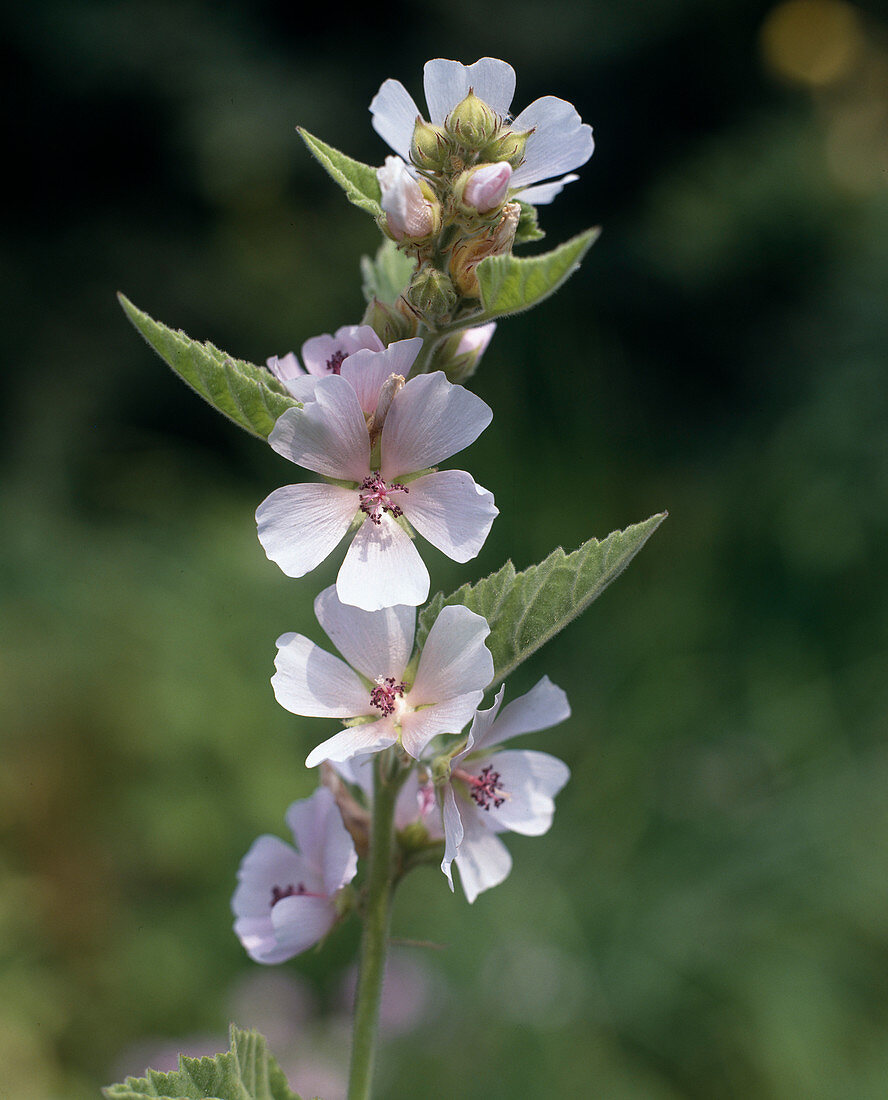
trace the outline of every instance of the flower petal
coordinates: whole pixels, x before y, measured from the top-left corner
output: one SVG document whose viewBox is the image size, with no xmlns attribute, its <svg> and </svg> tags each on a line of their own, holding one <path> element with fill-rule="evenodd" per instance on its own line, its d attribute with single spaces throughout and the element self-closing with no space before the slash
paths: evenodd
<svg viewBox="0 0 888 1100">
<path fill-rule="evenodd" d="M 554 797 L 564 786 L 570 777 L 570 771 L 566 764 L 550 754 L 528 750 L 505 750 L 483 758 L 483 764 L 491 766 L 501 777 L 499 785 L 508 796 L 502 804 L 487 811 L 479 811 L 485 826 L 494 827 L 494 831 L 508 830 L 528 836 L 542 835 L 550 828 L 554 812 Z M 476 773 L 481 760 L 471 770 Z"/>
<path fill-rule="evenodd" d="M 483 749 L 488 750 L 494 745 L 529 732 L 533 732 L 549 728 L 567 719 L 571 712 L 565 692 L 551 682 L 545 675 L 530 691 L 512 701 L 497 716 L 496 709 L 478 712 L 472 728 L 473 742 L 473 753 Z"/>
<path fill-rule="evenodd" d="M 271 920 L 279 947 L 287 952 L 287 958 L 303 952 L 323 938 L 336 922 L 336 912 L 329 898 L 295 895 L 284 898 L 275 904 L 271 911 Z"/>
<path fill-rule="evenodd" d="M 303 880 L 308 869 L 294 848 L 276 836 L 266 834 L 257 838 L 241 862 L 238 872 L 238 885 L 231 903 L 232 911 L 237 918 L 263 918 L 268 916 L 271 906 L 272 887 L 276 885 L 283 886 Z"/>
<path fill-rule="evenodd" d="M 346 534 L 359 507 L 359 498 L 356 491 L 342 487 L 322 484 L 308 483 L 282 487 L 269 495 L 256 511 L 259 540 L 269 559 L 275 562 L 288 577 L 300 577 L 311 571 L 330 554 Z"/>
<path fill-rule="evenodd" d="M 491 631 L 485 619 L 460 604 L 443 607 L 431 628 L 421 655 L 416 678 L 406 700 L 411 706 L 444 701 L 466 693 L 484 689 L 494 676 L 493 658 L 483 641 Z"/>
<path fill-rule="evenodd" d="M 340 601 L 368 611 L 375 611 L 398 604 L 418 605 L 426 600 L 429 590 L 429 574 L 409 536 L 389 515 L 383 513 L 378 525 L 367 519 L 358 530 L 347 552 L 337 578 L 336 588 Z"/>
<path fill-rule="evenodd" d="M 562 191 L 563 187 L 568 183 L 576 181 L 580 178 L 576 173 L 570 173 L 557 180 L 520 189 L 515 195 L 520 201 L 535 205 L 547 204 Z"/>
<path fill-rule="evenodd" d="M 234 930 L 246 951 L 254 961 L 268 965 L 280 963 L 292 957 L 294 952 L 287 947 L 279 944 L 276 937 L 269 910 L 265 917 L 239 917 L 234 924 Z"/>
<path fill-rule="evenodd" d="M 410 482 L 402 503 L 404 513 L 419 533 L 446 555 L 458 562 L 465 562 L 476 556 L 483 545 L 498 512 L 492 494 L 477 484 L 467 472 L 450 470 L 429 474 Z"/>
<path fill-rule="evenodd" d="M 393 342 L 387 349 L 376 352 L 362 349 L 350 354 L 341 366 L 341 377 L 346 378 L 356 391 L 361 408 L 366 416 L 375 412 L 382 386 L 391 374 L 407 377 L 422 346 L 421 337 Z"/>
<path fill-rule="evenodd" d="M 447 878 L 452 892 L 454 889 L 451 866 L 457 855 L 464 833 L 461 817 L 452 786 L 448 784 L 444 789 L 443 816 L 443 822 L 445 841 L 445 851 L 441 866 L 442 871 Z"/>
<path fill-rule="evenodd" d="M 506 847 L 499 838 L 485 827 L 476 814 L 464 812 L 462 819 L 464 834 L 455 861 L 460 873 L 460 879 L 468 901 L 472 903 L 481 892 L 499 884 L 508 876 L 512 866 L 512 859 Z"/>
<path fill-rule="evenodd" d="M 371 102 L 372 126 L 388 145 L 406 161 L 409 161 L 410 150 L 415 122 L 420 112 L 414 100 L 399 81 L 387 78 Z"/>
<path fill-rule="evenodd" d="M 277 421 L 267 440 L 276 451 L 298 465 L 326 476 L 360 482 L 369 472 L 370 445 L 365 420 L 353 388 L 344 378 L 334 375 L 317 380 L 314 390 L 314 401 L 300 409 L 288 409 Z"/>
<path fill-rule="evenodd" d="M 302 357 L 308 371 L 313 375 L 324 377 L 339 372 L 334 369 L 346 358 L 361 349 L 376 351 L 384 351 L 384 345 L 372 327 L 365 325 L 341 326 L 334 335 L 324 334 L 309 339 L 302 346 Z"/>
<path fill-rule="evenodd" d="M 465 693 L 430 706 L 423 706 L 420 710 L 404 715 L 401 721 L 401 742 L 404 749 L 413 758 L 418 759 L 424 749 L 435 736 L 445 733 L 458 734 L 469 721 L 483 697 L 483 692 L 479 690 Z"/>
<path fill-rule="evenodd" d="M 275 661 L 276 671 L 271 681 L 277 701 L 286 709 L 296 714 L 313 717 L 350 718 L 365 715 L 370 711 L 369 692 L 354 671 L 340 659 L 326 652 L 302 635 L 289 633 L 277 639 L 278 652 Z"/>
<path fill-rule="evenodd" d="M 449 382 L 441 371 L 412 378 L 395 398 L 386 419 L 381 439 L 381 475 L 387 481 L 434 466 L 472 443 L 491 422 L 492 412 L 485 402 L 463 387 Z"/>
<path fill-rule="evenodd" d="M 505 62 L 496 58 L 486 57 L 469 66 L 451 60 L 441 59 L 430 60 L 424 67 L 424 89 L 429 112 L 429 120 L 439 126 L 443 123 L 446 116 L 468 93 L 470 88 L 497 113 L 503 116 L 507 115 L 515 89 L 516 77 L 513 68 Z"/>
<path fill-rule="evenodd" d="M 574 169 L 585 163 L 595 150 L 591 126 L 584 124 L 572 104 L 555 96 L 544 96 L 530 104 L 510 125 L 516 130 L 535 129 L 527 140 L 523 162 L 512 177 L 512 188 L 551 178 Z"/>
<path fill-rule="evenodd" d="M 273 356 L 266 359 L 266 365 L 271 374 L 286 385 L 289 380 L 298 377 L 303 376 L 305 372 L 294 353 L 290 352 L 281 357 Z"/>
<path fill-rule="evenodd" d="M 416 615 L 414 607 L 401 604 L 377 611 L 369 612 L 341 602 L 333 585 L 319 594 L 314 603 L 315 614 L 326 634 L 350 664 L 369 680 L 390 676 L 400 679 L 412 653 Z"/>
<path fill-rule="evenodd" d="M 307 374 L 302 374 L 286 379 L 283 383 L 292 397 L 304 403 L 314 401 L 316 385 L 320 379 L 317 375 Z"/>
<path fill-rule="evenodd" d="M 319 787 L 310 798 L 294 802 L 287 811 L 286 819 L 306 863 L 313 868 L 327 895 L 331 896 L 355 876 L 357 869 L 357 856 L 351 836 L 346 829 L 332 793 L 327 787 Z"/>
<path fill-rule="evenodd" d="M 389 718 L 383 718 L 375 722 L 368 723 L 343 730 L 319 745 L 310 753 L 306 760 L 306 767 L 312 768 L 325 761 L 339 763 L 350 760 L 353 756 L 377 752 L 397 742 L 397 733 Z"/>
</svg>

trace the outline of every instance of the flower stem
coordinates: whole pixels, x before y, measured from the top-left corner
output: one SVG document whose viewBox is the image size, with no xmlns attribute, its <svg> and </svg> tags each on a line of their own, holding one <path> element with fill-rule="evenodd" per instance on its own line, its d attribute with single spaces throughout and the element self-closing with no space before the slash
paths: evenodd
<svg viewBox="0 0 888 1100">
<path fill-rule="evenodd" d="M 356 999 L 348 1100 L 369 1100 L 371 1093 L 379 1010 L 385 966 L 393 889 L 393 824 L 395 803 L 400 782 L 391 775 L 389 753 L 382 753 L 378 759 L 375 780 L 366 906 L 361 946 L 360 967 Z"/>
</svg>

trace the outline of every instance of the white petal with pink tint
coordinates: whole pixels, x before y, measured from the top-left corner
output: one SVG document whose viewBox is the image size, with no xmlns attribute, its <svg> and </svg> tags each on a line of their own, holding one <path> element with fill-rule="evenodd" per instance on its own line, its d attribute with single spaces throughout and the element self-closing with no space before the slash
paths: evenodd
<svg viewBox="0 0 888 1100">
<path fill-rule="evenodd" d="M 276 451 L 298 465 L 326 476 L 359 482 L 369 473 L 370 446 L 364 418 L 353 387 L 339 376 L 331 375 L 318 380 L 314 390 L 314 401 L 300 409 L 288 409 L 277 421 L 269 437 L 269 442 Z"/>
<path fill-rule="evenodd" d="M 466 447 L 475 440 L 491 421 L 492 412 L 485 402 L 463 387 L 449 382 L 441 371 L 412 378 L 396 397 L 387 416 L 381 439 L 381 475 L 387 482 L 435 465 Z"/>
<path fill-rule="evenodd" d="M 370 415 L 376 410 L 382 386 L 391 374 L 407 377 L 422 346 L 422 339 L 415 338 L 392 343 L 383 351 L 357 350 L 342 363 L 341 374 L 354 388 L 364 415 Z"/>
<path fill-rule="evenodd" d="M 550 754 L 529 750 L 503 750 L 483 759 L 482 763 L 489 766 L 500 775 L 500 786 L 507 796 L 501 805 L 486 811 L 476 808 L 477 813 L 484 816 L 483 825 L 498 831 L 509 830 L 523 835 L 538 836 L 547 832 L 552 823 L 555 809 L 554 798 L 570 779 L 570 771 L 566 764 Z"/>
<path fill-rule="evenodd" d="M 474 558 L 481 549 L 498 512 L 491 493 L 477 484 L 467 472 L 449 470 L 429 474 L 410 482 L 402 503 L 404 514 L 419 533 L 450 558 L 461 563 Z"/>
<path fill-rule="evenodd" d="M 515 118 L 511 125 L 515 131 L 534 129 L 527 140 L 523 162 L 512 176 L 512 188 L 519 188 L 568 172 L 585 163 L 595 150 L 591 127 L 583 123 L 575 108 L 569 102 L 553 96 L 545 96 L 533 102 Z"/>
<path fill-rule="evenodd" d="M 577 181 L 580 177 L 574 173 L 569 173 L 557 180 L 547 183 L 538 184 L 521 189 L 516 196 L 520 201 L 535 205 L 547 204 L 562 191 L 566 184 Z"/>
<path fill-rule="evenodd" d="M 416 706 L 423 703 L 433 703 L 465 693 L 484 689 L 494 676 L 493 658 L 483 641 L 491 631 L 485 619 L 460 604 L 443 607 L 429 632 L 420 659 L 416 678 L 409 694 L 411 705 Z"/>
<path fill-rule="evenodd" d="M 308 372 L 314 375 L 324 377 L 338 372 L 343 360 L 363 348 L 375 351 L 383 351 L 384 345 L 371 326 L 360 325 L 340 327 L 334 335 L 324 334 L 309 339 L 302 346 L 302 356 Z"/>
<path fill-rule="evenodd" d="M 302 577 L 323 561 L 345 536 L 359 507 L 359 497 L 356 490 L 324 484 L 307 483 L 282 487 L 269 495 L 256 511 L 259 540 L 268 556 L 290 577 Z"/>
<path fill-rule="evenodd" d="M 374 611 L 397 604 L 419 605 L 426 600 L 429 590 L 429 574 L 409 536 L 387 513 L 382 513 L 379 525 L 366 519 L 352 541 L 337 578 L 336 587 L 340 600 L 368 611 Z"/>
<path fill-rule="evenodd" d="M 286 951 L 287 958 L 303 952 L 323 938 L 336 923 L 336 913 L 327 896 L 292 896 L 281 899 L 271 910 L 271 921 L 275 937 L 280 949 Z"/>
<path fill-rule="evenodd" d="M 499 711 L 505 688 L 501 688 L 491 708 L 486 711 L 479 711 L 473 723 L 467 752 L 478 753 L 504 741 L 524 734 L 549 728 L 567 719 L 571 712 L 565 692 L 544 675 L 530 691 L 512 701 Z"/>
<path fill-rule="evenodd" d="M 271 681 L 277 701 L 290 712 L 304 716 L 348 718 L 368 713 L 369 707 L 369 691 L 357 675 L 345 662 L 323 650 L 301 634 L 287 633 L 277 640 L 278 651 L 275 662 L 276 672 Z"/>
<path fill-rule="evenodd" d="M 388 145 L 406 161 L 409 160 L 413 132 L 417 116 L 421 113 L 413 99 L 399 81 L 389 78 L 381 86 L 371 102 L 372 126 Z"/>
<path fill-rule="evenodd" d="M 430 120 L 437 125 L 443 124 L 447 114 L 466 97 L 470 89 L 499 115 L 507 115 L 515 91 L 516 77 L 513 67 L 500 59 L 485 57 L 468 66 L 456 61 L 444 59 L 429 60 L 424 67 L 424 90 L 428 106 Z"/>
<path fill-rule="evenodd" d="M 452 785 L 447 784 L 444 791 L 442 816 L 445 840 L 445 850 L 441 865 L 441 869 L 447 878 L 452 892 L 454 889 L 451 866 L 456 857 L 464 835 L 462 820 L 456 801 L 455 795 Z"/>
<path fill-rule="evenodd" d="M 371 681 L 389 676 L 400 677 L 410 658 L 413 648 L 416 613 L 413 607 L 402 604 L 371 612 L 362 610 L 355 606 L 342 603 L 333 585 L 319 594 L 314 603 L 316 617 L 327 635 L 351 666 Z"/>
<path fill-rule="evenodd" d="M 343 824 L 341 815 L 332 794 L 328 791 L 329 797 L 318 795 L 293 803 L 287 811 L 286 820 L 302 856 L 315 875 L 318 888 L 331 895 L 352 879 L 357 872 L 357 857 L 351 837 Z M 306 889 L 313 888 L 306 882 Z"/>
<path fill-rule="evenodd" d="M 501 883 L 508 875 L 512 866 L 512 859 L 506 847 L 498 837 L 490 831 L 471 813 L 462 814 L 464 834 L 455 861 L 460 874 L 460 880 L 468 901 L 472 903 L 480 893 Z"/>
<path fill-rule="evenodd" d="M 359 755 L 378 752 L 397 742 L 397 732 L 390 718 L 386 717 L 375 722 L 363 724 L 343 730 L 313 749 L 306 759 L 306 767 L 312 768 L 325 761 L 333 763 L 341 763 Z"/>
<path fill-rule="evenodd" d="M 469 721 L 483 697 L 483 690 L 471 691 L 403 715 L 401 721 L 401 742 L 405 751 L 417 760 L 433 737 L 443 733 L 458 734 Z M 407 694 L 405 702 L 412 703 L 411 693 Z"/>
</svg>

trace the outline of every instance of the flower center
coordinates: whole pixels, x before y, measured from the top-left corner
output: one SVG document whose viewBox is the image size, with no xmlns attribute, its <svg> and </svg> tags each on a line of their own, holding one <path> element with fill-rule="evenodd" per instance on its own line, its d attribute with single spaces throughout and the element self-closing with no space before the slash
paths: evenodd
<svg viewBox="0 0 888 1100">
<path fill-rule="evenodd" d="M 303 883 L 299 882 L 295 887 L 291 883 L 283 888 L 275 884 L 272 886 L 271 895 L 271 906 L 272 908 L 280 901 L 287 897 L 305 895 L 307 892 Z"/>
<path fill-rule="evenodd" d="M 377 525 L 381 523 L 381 513 L 386 512 L 396 518 L 403 514 L 402 510 L 391 498 L 391 494 L 395 492 L 410 492 L 404 485 L 393 481 L 388 487 L 380 476 L 378 470 L 364 479 L 360 486 L 360 509 L 365 512 L 371 521 Z"/>
<path fill-rule="evenodd" d="M 333 354 L 327 361 L 326 366 L 328 371 L 336 375 L 340 375 L 342 363 L 347 356 L 345 352 L 341 350 L 337 350 Z"/>
<path fill-rule="evenodd" d="M 501 781 L 500 773 L 494 771 L 491 765 L 487 765 L 482 770 L 479 775 L 475 776 L 462 769 L 455 770 L 453 774 L 464 781 L 469 789 L 469 794 L 479 807 L 488 812 L 492 804 L 495 809 L 500 807 L 510 796 L 500 785 Z"/>
<path fill-rule="evenodd" d="M 379 709 L 383 716 L 390 716 L 396 710 L 396 700 L 404 695 L 407 688 L 404 682 L 397 683 L 393 677 L 384 678 L 380 677 L 371 692 L 370 697 L 371 705 Z"/>
</svg>

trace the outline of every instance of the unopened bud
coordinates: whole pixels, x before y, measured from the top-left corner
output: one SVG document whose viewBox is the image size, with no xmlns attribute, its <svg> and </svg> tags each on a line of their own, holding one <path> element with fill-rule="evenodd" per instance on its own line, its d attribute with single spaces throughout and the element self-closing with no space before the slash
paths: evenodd
<svg viewBox="0 0 888 1100">
<path fill-rule="evenodd" d="M 418 327 L 416 317 L 404 304 L 401 297 L 395 305 L 389 305 L 374 297 L 369 303 L 362 320 L 362 324 L 371 326 L 385 345 L 415 336 Z"/>
<path fill-rule="evenodd" d="M 528 137 L 532 134 L 534 130 L 516 131 L 505 128 L 490 142 L 480 152 L 480 159 L 493 162 L 503 161 L 508 163 L 514 171 L 523 163 L 525 149 Z"/>
<path fill-rule="evenodd" d="M 419 168 L 434 171 L 442 171 L 446 166 L 450 155 L 451 147 L 450 142 L 442 127 L 430 124 L 418 116 L 414 129 L 411 144 L 410 157 L 412 162 Z"/>
<path fill-rule="evenodd" d="M 419 271 L 414 278 L 407 292 L 407 299 L 419 314 L 433 321 L 443 320 L 452 310 L 456 303 L 457 295 L 452 283 L 446 274 L 430 266 Z"/>
<path fill-rule="evenodd" d="M 477 151 L 493 139 L 500 129 L 501 121 L 499 117 L 487 103 L 478 97 L 470 89 L 468 95 L 448 114 L 444 124 L 445 131 L 465 149 Z"/>
<path fill-rule="evenodd" d="M 464 208 L 470 211 L 485 214 L 497 209 L 505 201 L 512 175 L 512 169 L 507 162 L 482 164 L 465 172 L 457 179 L 455 190 Z"/>
<path fill-rule="evenodd" d="M 496 321 L 465 330 L 449 337 L 436 347 L 429 370 L 442 370 L 451 383 L 461 383 L 475 372 L 496 328 Z"/>
<path fill-rule="evenodd" d="M 520 204 L 516 202 L 506 204 L 501 215 L 491 233 L 467 239 L 456 244 L 452 250 L 449 270 L 454 283 L 464 297 L 480 297 L 480 289 L 476 272 L 477 265 L 484 259 L 490 256 L 505 254 L 511 250 L 521 212 Z"/>
<path fill-rule="evenodd" d="M 440 210 L 429 189 L 424 193 L 420 185 L 410 174 L 404 161 L 400 157 L 388 156 L 383 167 L 376 170 L 381 192 L 380 204 L 386 215 L 386 224 L 393 237 L 399 241 L 408 238 L 412 240 L 422 240 L 432 235 L 440 226 Z"/>
</svg>

